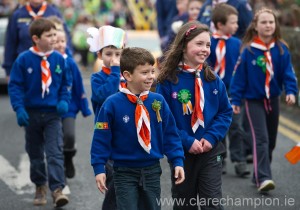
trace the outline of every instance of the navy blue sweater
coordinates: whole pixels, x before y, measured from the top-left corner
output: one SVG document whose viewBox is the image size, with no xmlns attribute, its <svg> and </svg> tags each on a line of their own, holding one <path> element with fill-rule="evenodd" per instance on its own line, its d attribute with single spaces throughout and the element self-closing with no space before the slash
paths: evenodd
<svg viewBox="0 0 300 210">
<path fill-rule="evenodd" d="M 125 93 L 119 92 L 107 98 L 107 99 L 102 106 L 96 121 L 91 150 L 91 163 L 93 167 L 95 175 L 105 172 L 104 167 L 107 160 L 110 159 L 114 161 L 114 166 L 123 167 L 130 167 L 134 168 L 139 167 L 146 167 L 158 163 L 159 161 L 165 154 L 173 166 L 183 166 L 184 155 L 182 145 L 176 129 L 175 121 L 167 103 L 160 94 L 149 92 L 147 99 L 143 102 L 148 111 L 150 116 L 151 138 L 151 149 L 149 154 L 141 147 L 138 141 L 135 120 L 135 114 L 136 104 L 130 102 Z M 156 113 L 152 108 L 152 104 L 154 100 L 160 101 L 161 105 L 160 114 L 163 122 L 158 122 Z M 106 125 L 105 127 L 100 125 Z"/>
</svg>

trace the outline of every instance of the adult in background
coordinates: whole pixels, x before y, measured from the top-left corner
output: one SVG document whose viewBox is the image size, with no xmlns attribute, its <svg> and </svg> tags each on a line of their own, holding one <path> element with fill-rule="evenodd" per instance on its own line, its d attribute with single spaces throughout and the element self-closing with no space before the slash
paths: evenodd
<svg viewBox="0 0 300 210">
<path fill-rule="evenodd" d="M 198 17 L 198 21 L 209 26 L 210 26 L 211 31 L 214 32 L 215 28 L 212 21 L 211 20 L 212 15 L 212 11 L 217 4 L 221 3 L 225 3 L 230 5 L 234 7 L 238 12 L 238 26 L 239 26 L 237 31 L 234 35 L 235 37 L 242 38 L 253 17 L 253 15 L 251 7 L 247 1 L 248 0 L 206 0 L 203 4 L 202 8 Z"/>
<path fill-rule="evenodd" d="M 155 4 L 157 15 L 157 26 L 161 44 L 161 49 L 164 49 L 168 39 L 168 32 L 173 19 L 177 14 L 178 16 L 178 11 L 176 5 L 176 0 L 157 0 Z"/>
<path fill-rule="evenodd" d="M 7 77 L 9 78 L 10 73 L 12 66 L 18 55 L 24 51 L 29 49 L 32 45 L 31 38 L 29 34 L 29 27 L 32 21 L 41 17 L 57 16 L 62 19 L 62 16 L 57 8 L 53 5 L 49 3 L 45 0 L 28 0 L 24 5 L 16 9 L 13 13 L 10 19 L 7 27 L 6 36 L 5 47 L 3 68 L 5 69 Z M 68 47 L 70 50 L 70 34 L 71 33 L 67 32 L 68 36 Z M 67 27 L 64 23 L 64 30 L 68 31 Z"/>
</svg>

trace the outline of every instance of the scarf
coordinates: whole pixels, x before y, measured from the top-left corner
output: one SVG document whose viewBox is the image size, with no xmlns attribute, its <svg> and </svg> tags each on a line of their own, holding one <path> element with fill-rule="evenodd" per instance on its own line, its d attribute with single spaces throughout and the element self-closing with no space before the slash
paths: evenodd
<svg viewBox="0 0 300 210">
<path fill-rule="evenodd" d="M 218 39 L 219 39 L 217 44 L 215 52 L 216 54 L 216 61 L 215 65 L 214 70 L 220 77 L 222 80 L 225 76 L 225 70 L 226 62 L 225 58 L 226 52 L 226 40 L 230 38 L 230 35 L 220 35 L 216 33 L 213 33 L 213 38 Z"/>
<path fill-rule="evenodd" d="M 33 17 L 33 19 L 37 19 L 43 16 L 47 8 L 47 1 L 45 1 L 43 2 L 41 7 L 37 13 L 34 12 L 29 2 L 26 3 L 26 9 L 31 17 Z"/>
<path fill-rule="evenodd" d="M 263 71 L 265 71 L 266 74 L 265 85 L 266 98 L 269 99 L 270 97 L 270 84 L 271 80 L 274 75 L 272 60 L 270 49 L 275 46 L 275 41 L 273 40 L 267 45 L 257 36 L 255 36 L 250 46 L 261 50 L 264 51 L 264 64 L 262 65 Z"/>
<path fill-rule="evenodd" d="M 148 153 L 150 154 L 151 146 L 151 137 L 150 118 L 149 113 L 147 109 L 144 105 L 143 102 L 147 99 L 149 91 L 145 91 L 141 93 L 139 97 L 132 93 L 125 87 L 126 88 L 121 88 L 120 91 L 121 92 L 125 93 L 127 97 L 132 103 L 136 104 L 135 114 L 135 118 L 136 130 L 139 143 L 144 150 Z"/>
<path fill-rule="evenodd" d="M 193 69 L 187 65 L 185 64 L 180 63 L 179 66 L 182 70 L 182 71 L 190 73 L 195 73 L 195 104 L 191 120 L 191 124 L 194 134 L 200 125 L 204 128 L 204 119 L 203 112 L 205 100 L 204 95 L 203 84 L 200 75 L 201 69 L 202 71 L 203 64 L 201 64 L 196 68 L 198 69 Z"/>
<path fill-rule="evenodd" d="M 120 72 L 120 78 L 119 91 L 121 88 L 125 88 L 126 86 L 126 81 L 122 74 Z M 103 65 L 102 67 L 102 71 L 106 74 L 109 75 L 111 73 L 111 69 Z"/>
<path fill-rule="evenodd" d="M 41 57 L 42 57 L 41 62 L 41 74 L 42 92 L 42 98 L 44 98 L 45 93 L 49 94 L 50 90 L 49 88 L 52 82 L 51 72 L 50 67 L 50 65 L 47 59 L 47 57 L 54 51 L 44 52 L 46 53 L 39 51 L 39 49 L 35 46 L 33 47 L 31 47 L 30 50 L 31 52 Z"/>
</svg>

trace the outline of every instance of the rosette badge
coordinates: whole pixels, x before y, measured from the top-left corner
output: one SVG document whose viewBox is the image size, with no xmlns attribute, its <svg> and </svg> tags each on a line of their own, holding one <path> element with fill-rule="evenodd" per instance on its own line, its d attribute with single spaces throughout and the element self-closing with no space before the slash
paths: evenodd
<svg viewBox="0 0 300 210">
<path fill-rule="evenodd" d="M 154 100 L 154 102 L 152 104 L 152 109 L 156 112 L 157 120 L 158 122 L 162 122 L 161 115 L 160 116 L 161 102 L 160 101 Z"/>
<path fill-rule="evenodd" d="M 192 113 L 193 111 L 193 109 L 192 104 L 190 100 L 191 100 L 191 95 L 190 91 L 186 89 L 183 89 L 179 91 L 178 96 L 178 100 L 182 103 L 183 107 L 183 112 L 184 116 L 186 113 L 187 115 Z"/>
</svg>

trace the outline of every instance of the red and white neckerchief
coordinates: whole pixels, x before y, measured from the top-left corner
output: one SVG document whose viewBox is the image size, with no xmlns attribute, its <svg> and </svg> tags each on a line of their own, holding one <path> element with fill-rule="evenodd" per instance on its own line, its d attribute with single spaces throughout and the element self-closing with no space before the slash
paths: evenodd
<svg viewBox="0 0 300 210">
<path fill-rule="evenodd" d="M 212 5 L 211 14 L 213 10 L 217 4 L 223 3 L 227 3 L 228 0 L 214 0 L 212 1 Z M 213 22 L 213 21 L 210 21 L 210 30 L 213 34 L 216 30 L 215 26 Z"/>
<path fill-rule="evenodd" d="M 37 13 L 34 12 L 29 2 L 26 3 L 26 10 L 28 11 L 29 15 L 33 17 L 33 19 L 36 19 L 42 17 L 45 12 L 47 8 L 47 1 L 45 1 L 43 2 L 41 7 Z"/>
<path fill-rule="evenodd" d="M 50 90 L 49 88 L 52 82 L 51 72 L 50 67 L 50 65 L 47 59 L 47 57 L 54 51 L 52 50 L 48 52 L 44 52 L 46 53 L 39 51 L 39 49 L 35 46 L 33 47 L 31 47 L 30 50 L 31 52 L 41 57 L 42 57 L 41 62 L 41 74 L 42 92 L 42 98 L 44 98 L 45 93 L 49 94 Z"/>
<path fill-rule="evenodd" d="M 119 91 L 121 88 L 125 88 L 126 86 L 126 81 L 122 74 L 120 72 L 120 78 Z M 102 71 L 106 74 L 109 75 L 111 73 L 111 69 L 103 65 L 102 67 Z"/>
<path fill-rule="evenodd" d="M 64 60 L 65 59 L 69 56 L 65 53 L 61 55 L 63 56 Z"/>
<path fill-rule="evenodd" d="M 120 92 L 122 92 L 126 94 L 128 99 L 133 103 L 136 104 L 135 115 L 135 121 L 138 140 L 140 144 L 145 151 L 150 154 L 151 146 L 151 137 L 150 118 L 149 113 L 147 109 L 144 105 L 143 102 L 147 99 L 149 91 L 145 91 L 141 93 L 139 97 L 138 97 L 134 94 L 131 92 L 125 87 L 120 89 Z"/>
<path fill-rule="evenodd" d="M 230 35 L 220 35 L 217 33 L 213 33 L 213 38 L 218 39 L 218 43 L 216 47 L 215 54 L 216 52 L 216 61 L 215 65 L 214 70 L 220 77 L 222 80 L 225 76 L 225 70 L 226 62 L 225 58 L 226 52 L 226 40 L 230 38 Z"/>
<path fill-rule="evenodd" d="M 202 71 L 203 64 L 201 64 L 196 68 L 198 69 L 193 69 L 187 65 L 185 63 L 183 66 L 181 62 L 179 65 L 179 66 L 184 72 L 195 73 L 195 103 L 193 112 L 191 120 L 191 124 L 194 134 L 200 125 L 204 128 L 204 119 L 203 112 L 205 100 L 204 95 L 203 84 L 200 75 L 201 69 Z"/>
<path fill-rule="evenodd" d="M 266 73 L 265 86 L 266 98 L 269 99 L 270 97 L 270 82 L 272 78 L 274 75 L 272 60 L 270 49 L 275 46 L 275 40 L 272 40 L 268 45 L 263 42 L 257 35 L 253 40 L 250 46 L 261 50 L 264 51 L 265 60 L 266 64 Z"/>
</svg>

